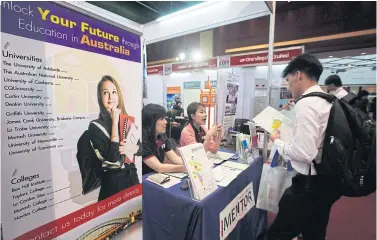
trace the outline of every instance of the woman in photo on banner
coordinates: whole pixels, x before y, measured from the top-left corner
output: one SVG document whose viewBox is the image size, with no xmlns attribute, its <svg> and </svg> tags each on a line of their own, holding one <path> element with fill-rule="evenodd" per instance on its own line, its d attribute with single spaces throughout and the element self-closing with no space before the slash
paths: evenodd
<svg viewBox="0 0 377 240">
<path fill-rule="evenodd" d="M 220 124 L 215 125 L 208 131 L 204 126 L 207 120 L 207 116 L 206 109 L 204 105 L 198 102 L 193 102 L 188 106 L 187 110 L 187 114 L 189 118 L 189 122 L 186 126 L 182 131 L 180 141 L 181 148 L 182 147 L 189 145 L 198 143 L 202 143 L 206 152 L 216 153 L 219 149 L 222 138 L 224 134 L 224 130 Z"/>
<path fill-rule="evenodd" d="M 127 114 L 124 104 L 121 90 L 119 85 L 115 79 L 110 76 L 105 75 L 98 84 L 97 91 L 97 97 L 100 110 L 99 118 L 90 123 L 88 131 L 91 145 L 95 153 L 95 157 L 89 161 L 100 161 L 101 165 L 98 171 L 100 176 L 101 186 L 98 201 L 105 199 L 121 191 L 139 183 L 137 172 L 135 165 L 135 156 L 139 150 L 140 140 L 136 144 L 127 142 L 125 136 L 121 137 L 121 134 L 127 135 L 131 128 L 137 127 L 134 125 L 135 119 Z M 120 128 L 122 118 L 128 119 L 127 123 L 123 132 Z"/>
</svg>

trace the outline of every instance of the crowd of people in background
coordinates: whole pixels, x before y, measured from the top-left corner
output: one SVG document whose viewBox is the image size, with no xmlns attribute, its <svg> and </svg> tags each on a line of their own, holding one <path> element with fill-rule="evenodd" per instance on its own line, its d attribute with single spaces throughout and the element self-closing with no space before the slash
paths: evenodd
<svg viewBox="0 0 377 240">
<path fill-rule="evenodd" d="M 370 100 L 370 93 L 365 90 L 360 90 L 357 95 L 351 92 L 347 92 L 343 87 L 341 79 L 338 75 L 331 75 L 325 80 L 325 84 L 330 94 L 334 95 L 339 99 L 343 99 L 354 107 L 359 109 L 363 111 L 369 115 L 372 119 L 376 120 L 376 96 Z"/>
</svg>

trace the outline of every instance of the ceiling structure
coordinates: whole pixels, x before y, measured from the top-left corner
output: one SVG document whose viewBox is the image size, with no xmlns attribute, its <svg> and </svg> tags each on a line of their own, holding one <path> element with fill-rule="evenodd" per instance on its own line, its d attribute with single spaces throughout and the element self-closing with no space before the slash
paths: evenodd
<svg viewBox="0 0 377 240">
<path fill-rule="evenodd" d="M 163 16 L 179 11 L 203 2 L 204 1 L 89 1 L 87 2 L 96 6 L 116 14 L 140 24 L 145 24 L 149 22 L 153 21 Z"/>
<path fill-rule="evenodd" d="M 376 64 L 376 48 L 367 48 L 365 49 L 357 49 L 341 51 L 333 52 L 326 52 L 317 54 L 313 54 L 320 60 L 324 68 L 330 69 L 334 71 L 334 73 L 343 72 L 347 71 L 347 70 L 360 68 L 367 67 L 374 68 L 375 70 Z"/>
</svg>

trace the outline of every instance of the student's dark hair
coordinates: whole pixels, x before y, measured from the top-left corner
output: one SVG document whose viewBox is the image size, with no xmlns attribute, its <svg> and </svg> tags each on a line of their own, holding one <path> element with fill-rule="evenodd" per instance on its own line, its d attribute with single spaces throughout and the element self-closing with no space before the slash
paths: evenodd
<svg viewBox="0 0 377 240">
<path fill-rule="evenodd" d="M 369 92 L 365 90 L 361 90 L 361 92 L 360 90 L 357 96 L 359 100 L 360 99 L 365 96 L 369 96 Z"/>
<path fill-rule="evenodd" d="M 102 87 L 105 82 L 109 81 L 115 85 L 117 91 L 118 99 L 118 106 L 117 106 L 121 111 L 121 113 L 127 115 L 124 104 L 123 99 L 122 92 L 120 87 L 116 80 L 112 77 L 108 75 L 104 75 L 100 81 L 97 86 L 97 98 L 100 109 L 100 113 L 99 118 L 104 121 L 108 124 L 111 124 L 112 120 L 110 114 L 105 107 L 102 101 Z"/>
<path fill-rule="evenodd" d="M 286 78 L 288 74 L 293 74 L 297 72 L 298 71 L 300 71 L 306 74 L 311 79 L 318 82 L 321 75 L 323 71 L 323 67 L 322 65 L 317 58 L 309 54 L 302 54 L 291 60 L 287 67 L 285 68 L 283 72 L 282 77 Z"/>
<path fill-rule="evenodd" d="M 342 86 L 342 82 L 340 77 L 337 75 L 330 75 L 325 81 L 325 85 L 327 86 L 332 84 L 337 87 L 341 87 Z"/>
<path fill-rule="evenodd" d="M 166 116 L 166 112 L 165 108 L 160 105 L 154 104 L 147 104 L 142 110 L 142 135 L 143 139 L 153 142 L 156 140 L 156 124 L 157 120 L 164 119 Z"/>
<path fill-rule="evenodd" d="M 201 103 L 197 102 L 192 102 L 187 108 L 187 113 L 189 120 L 190 124 L 191 122 L 192 124 L 193 120 L 191 115 L 196 113 L 197 111 L 200 107 L 204 107 L 205 109 L 205 105 Z"/>
</svg>

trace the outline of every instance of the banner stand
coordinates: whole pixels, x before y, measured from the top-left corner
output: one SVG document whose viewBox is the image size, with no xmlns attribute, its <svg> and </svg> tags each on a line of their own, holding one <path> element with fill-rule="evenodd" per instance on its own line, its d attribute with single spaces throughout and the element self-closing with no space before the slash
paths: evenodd
<svg viewBox="0 0 377 240">
<path fill-rule="evenodd" d="M 267 99 L 268 107 L 270 104 L 271 96 L 272 76 L 273 55 L 274 51 L 274 41 L 275 25 L 276 5 L 276 1 L 272 1 L 272 11 L 270 14 L 270 18 L 269 37 L 269 41 L 268 56 L 269 54 L 268 63 L 268 72 L 267 79 L 268 83 L 267 88 Z M 267 153 L 268 151 L 268 147 L 269 137 L 267 132 L 265 130 L 264 134 L 264 138 L 263 157 L 264 161 L 267 161 L 268 157 Z"/>
</svg>

